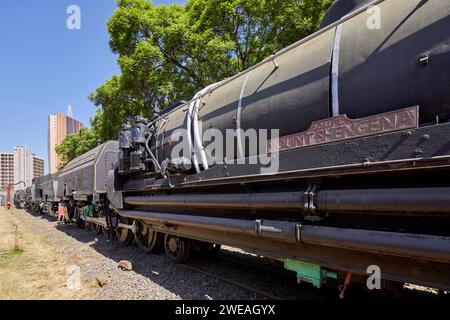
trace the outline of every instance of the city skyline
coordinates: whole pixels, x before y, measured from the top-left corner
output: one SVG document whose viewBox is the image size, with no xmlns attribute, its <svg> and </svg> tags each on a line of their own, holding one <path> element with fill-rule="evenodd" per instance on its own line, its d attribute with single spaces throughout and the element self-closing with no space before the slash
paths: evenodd
<svg viewBox="0 0 450 320">
<path fill-rule="evenodd" d="M 49 132 L 48 124 L 48 120 L 49 116 L 53 116 L 49 114 L 49 115 L 46 116 L 47 120 L 47 124 L 46 128 L 47 134 L 45 137 L 44 141 L 46 144 L 46 152 L 43 153 L 33 152 L 33 155 L 40 158 L 44 159 L 46 163 L 50 164 L 49 153 L 49 141 L 48 130 Z M 1 149 L 0 150 L 0 154 L 3 154 L 10 153 L 6 150 L 13 150 L 18 147 L 26 147 L 32 149 L 25 140 L 23 143 L 14 143 L 9 146 L 5 144 L 3 144 Z M 73 110 L 72 105 L 68 105 L 67 107 L 66 116 L 71 118 L 76 121 L 81 123 L 82 127 L 86 127 L 85 124 L 81 121 L 77 120 L 73 115 Z M 56 115 L 61 114 L 63 114 L 62 110 L 61 112 L 56 112 Z M 45 168 L 45 172 L 48 173 L 49 167 Z M 70 110 L 72 112 L 69 112 L 69 108 Z M 71 115 L 68 114 L 71 113 Z"/>
<path fill-rule="evenodd" d="M 60 164 L 60 160 L 55 149 L 58 145 L 62 143 L 65 137 L 70 134 L 76 134 L 84 127 L 83 123 L 73 118 L 73 114 L 71 105 L 69 105 L 67 109 L 67 114 L 65 115 L 60 112 L 55 115 L 49 115 L 48 118 L 48 167 L 49 173 L 55 173 L 58 171 Z"/>
<path fill-rule="evenodd" d="M 99 0 L 95 1 L 79 0 L 75 3 L 81 9 L 81 30 L 71 30 L 67 28 L 66 23 L 68 17 L 67 8 L 74 3 L 68 0 L 54 1 L 19 1 L 5 1 L 0 4 L 0 26 L 3 41 L 9 45 L 0 51 L 0 64 L 2 68 L 0 75 L 0 110 L 5 112 L 8 119 L 0 127 L 0 135 L 9 138 L 0 140 L 0 150 L 11 150 L 14 146 L 26 144 L 48 163 L 48 115 L 64 112 L 68 104 L 72 105 L 74 117 L 86 125 L 90 126 L 90 119 L 95 115 L 96 107 L 88 100 L 88 96 L 113 75 L 120 73 L 116 55 L 111 52 L 108 43 L 110 39 L 107 28 L 107 22 L 116 9 L 116 0 Z M 185 1 L 158 0 L 156 4 L 182 3 Z"/>
<path fill-rule="evenodd" d="M 31 186 L 33 179 L 44 175 L 45 162 L 43 158 L 33 153 L 29 147 L 25 146 L 16 146 L 13 151 L 5 152 L 0 152 L 0 191 L 3 191 L 10 184 L 15 184 L 22 181 L 25 183 L 25 187 Z M 14 190 L 19 190 L 24 188 L 23 184 L 14 185 Z"/>
<path fill-rule="evenodd" d="M 4 41 L 9 44 L 0 54 L 2 70 L 0 77 L 0 110 L 5 111 L 8 119 L 0 128 L 0 134 L 8 139 L 0 139 L 0 151 L 7 151 L 18 145 L 27 145 L 37 154 L 45 159 L 46 166 L 45 170 L 48 174 L 48 114 L 66 113 L 67 105 L 72 105 L 73 114 L 76 119 L 88 126 L 97 109 L 88 99 L 88 95 L 94 91 L 115 73 L 120 72 L 116 61 L 117 57 L 110 51 L 108 43 L 109 39 L 106 23 L 117 7 L 114 0 L 103 0 L 93 1 L 81 0 L 76 3 L 81 9 L 82 21 L 81 30 L 69 30 L 66 26 L 67 8 L 73 2 L 64 0 L 59 1 L 29 2 L 19 1 L 3 2 L 0 6 L 0 27 Z M 23 41 L 25 34 L 27 39 Z"/>
</svg>

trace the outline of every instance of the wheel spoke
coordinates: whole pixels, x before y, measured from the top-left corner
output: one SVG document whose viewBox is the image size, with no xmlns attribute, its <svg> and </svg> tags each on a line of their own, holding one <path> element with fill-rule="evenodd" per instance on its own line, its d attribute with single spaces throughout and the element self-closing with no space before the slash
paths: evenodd
<svg viewBox="0 0 450 320">
<path fill-rule="evenodd" d="M 146 253 L 150 253 L 159 251 L 161 247 L 162 243 L 162 235 L 140 222 L 136 222 L 138 223 L 138 229 L 135 234 L 135 240 L 137 245 L 140 249 Z"/>
<path fill-rule="evenodd" d="M 121 244 L 125 246 L 131 244 L 131 243 L 134 239 L 133 233 L 132 233 L 130 229 L 117 227 L 116 230 L 116 236 L 118 240 Z M 117 217 L 115 219 L 115 225 L 118 226 L 119 222 L 125 224 L 129 224 L 129 222 L 127 218 L 123 218 Z"/>
<path fill-rule="evenodd" d="M 190 248 L 190 241 L 187 239 L 172 235 L 166 234 L 164 243 L 167 256 L 175 263 L 182 263 L 186 261 L 189 256 Z"/>
</svg>

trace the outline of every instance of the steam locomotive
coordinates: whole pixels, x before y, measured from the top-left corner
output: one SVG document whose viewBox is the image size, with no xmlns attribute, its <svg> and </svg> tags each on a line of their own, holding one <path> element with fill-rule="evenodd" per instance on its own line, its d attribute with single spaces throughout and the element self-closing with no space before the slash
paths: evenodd
<svg viewBox="0 0 450 320">
<path fill-rule="evenodd" d="M 192 100 L 179 102 L 148 119 L 139 116 L 124 126 L 117 141 L 109 141 L 71 162 L 54 178 L 57 183 L 56 196 L 67 208 L 66 220 L 97 231 L 108 230 L 123 244 L 135 243 L 146 252 L 156 252 L 164 247 L 169 258 L 178 263 L 185 262 L 193 245 L 209 253 L 217 251 L 221 245 L 229 245 L 282 261 L 287 269 L 296 271 L 298 280 L 320 287 L 330 278 L 341 280 L 353 274 L 354 282 L 365 278 L 372 265 L 378 268 L 385 283 L 408 282 L 448 290 L 450 286 L 450 122 L 450 6 L 446 0 L 400 0 L 356 1 L 338 0 L 330 8 L 319 31 L 271 56 L 248 70 L 201 90 Z M 369 23 L 367 19 L 380 19 L 378 29 Z"/>
<path fill-rule="evenodd" d="M 21 209 L 29 206 L 30 200 L 29 202 L 30 196 L 29 191 L 31 190 L 27 188 L 25 189 L 19 190 L 14 193 L 13 202 L 15 206 L 17 209 Z"/>
</svg>

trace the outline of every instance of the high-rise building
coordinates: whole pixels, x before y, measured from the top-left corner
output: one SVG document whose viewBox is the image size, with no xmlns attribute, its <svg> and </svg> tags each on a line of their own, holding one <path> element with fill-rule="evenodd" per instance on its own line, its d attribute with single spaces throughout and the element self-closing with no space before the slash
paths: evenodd
<svg viewBox="0 0 450 320">
<path fill-rule="evenodd" d="M 33 179 L 44 175 L 44 160 L 36 155 L 32 154 L 30 149 L 25 146 L 19 146 L 15 148 L 14 152 L 8 153 L 0 153 L 0 190 L 6 190 L 8 184 L 13 184 L 22 181 L 25 183 L 25 187 L 31 186 Z M 14 187 L 15 190 L 19 190 L 24 188 L 24 184 L 19 184 Z"/>
<path fill-rule="evenodd" d="M 80 121 L 73 119 L 72 114 L 72 109 L 69 105 L 68 112 L 69 115 L 65 115 L 59 112 L 57 115 L 49 115 L 48 138 L 48 147 L 49 169 L 49 173 L 55 173 L 59 170 L 60 160 L 55 149 L 64 139 L 68 134 L 78 133 L 83 126 L 83 125 Z"/>
<path fill-rule="evenodd" d="M 9 183 L 10 184 L 14 183 L 14 153 L 0 153 L 0 191 L 5 190 L 7 190 L 6 189 Z"/>
<path fill-rule="evenodd" d="M 33 178 L 33 161 L 30 148 L 19 146 L 15 148 L 14 155 L 14 182 L 24 181 L 26 187 L 30 186 Z M 22 189 L 24 185 L 17 185 L 14 189 Z"/>
<path fill-rule="evenodd" d="M 48 150 L 49 172 L 54 174 L 57 170 L 58 166 L 58 157 L 55 148 L 62 140 L 58 143 L 57 134 L 58 136 L 58 129 L 57 116 L 53 115 L 49 115 L 48 138 Z"/>
<path fill-rule="evenodd" d="M 44 163 L 44 159 L 40 157 L 33 155 L 33 176 L 34 178 L 43 176 L 44 174 L 45 168 Z"/>
</svg>

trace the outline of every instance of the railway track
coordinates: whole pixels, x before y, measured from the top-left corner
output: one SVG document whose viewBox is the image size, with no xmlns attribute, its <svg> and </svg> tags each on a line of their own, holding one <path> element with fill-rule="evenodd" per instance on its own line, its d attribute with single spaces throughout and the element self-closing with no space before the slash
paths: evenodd
<svg viewBox="0 0 450 320">
<path fill-rule="evenodd" d="M 215 254 L 207 256 L 199 251 L 194 250 L 186 263 L 176 265 L 186 270 L 199 273 L 222 282 L 228 283 L 253 295 L 255 300 L 312 300 L 337 299 L 338 293 L 337 289 L 333 291 L 330 287 L 323 290 L 319 290 L 314 288 L 308 284 L 297 284 L 295 273 L 287 270 L 283 267 L 268 259 L 237 249 L 229 247 L 224 247 Z M 165 254 L 161 253 L 147 253 L 140 251 L 143 256 L 154 256 L 159 258 L 166 259 Z M 138 248 L 135 242 L 131 246 Z M 102 233 L 104 237 L 107 234 Z"/>
<path fill-rule="evenodd" d="M 308 284 L 296 284 L 296 274 L 287 270 L 273 260 L 269 260 L 263 257 L 234 248 L 225 247 L 214 255 L 210 256 L 206 256 L 195 250 L 189 260 L 184 264 L 178 264 L 177 266 L 183 269 L 198 273 L 221 282 L 229 284 L 235 287 L 252 294 L 253 298 L 259 300 L 338 300 L 339 293 L 338 288 L 339 282 L 334 282 L 329 285 L 325 285 L 319 290 Z M 368 292 L 357 287 L 352 287 L 348 292 L 348 298 L 367 299 L 389 300 L 389 297 L 380 297 L 375 294 Z M 424 292 L 407 290 L 406 294 L 408 298 L 419 299 L 428 295 Z M 89 228 L 84 231 L 101 239 L 106 240 L 106 235 L 93 232 Z M 130 247 L 130 250 L 136 250 L 141 259 L 145 259 L 149 255 L 141 251 L 136 247 Z M 150 255 L 166 261 L 171 264 L 162 253 L 155 253 Z M 44 217 L 49 221 L 56 220 L 52 217 Z"/>
<path fill-rule="evenodd" d="M 316 289 L 309 284 L 300 284 L 296 283 L 296 274 L 285 269 L 274 261 L 268 260 L 262 257 L 231 248 L 225 248 L 212 257 L 200 259 L 195 257 L 181 266 L 186 269 L 204 274 L 208 276 L 233 285 L 255 295 L 255 299 L 282 300 L 339 300 L 339 282 L 335 282 L 324 286 L 320 289 Z M 351 286 L 347 291 L 348 299 L 377 301 L 406 300 L 410 301 L 423 300 L 427 300 L 431 301 L 449 299 L 450 294 L 446 293 L 436 294 L 439 291 L 429 288 L 405 285 L 404 290 L 383 290 L 379 292 L 371 292 L 357 286 Z M 238 278 L 222 276 L 221 269 L 232 270 L 243 270 L 239 273 L 247 273 L 246 277 Z M 244 281 L 248 276 L 248 272 L 253 270 L 255 278 L 264 279 L 271 278 L 267 286 L 260 286 L 260 281 Z"/>
<path fill-rule="evenodd" d="M 206 257 L 194 254 L 182 267 L 193 271 L 202 273 L 206 275 L 233 285 L 255 295 L 255 299 L 282 300 L 314 300 L 337 299 L 338 295 L 338 290 L 330 285 L 319 290 L 308 284 L 297 284 L 295 273 L 291 272 L 276 264 L 261 257 L 231 248 L 225 247 L 214 256 Z"/>
<path fill-rule="evenodd" d="M 255 294 L 255 296 L 261 297 L 265 299 L 272 300 L 283 300 L 283 298 L 274 295 L 243 284 L 220 275 L 212 273 L 203 269 L 185 264 L 180 266 L 188 270 L 201 273 L 205 275 L 230 284 L 242 289 L 248 292 Z"/>
<path fill-rule="evenodd" d="M 292 272 L 283 268 L 283 267 L 273 264 L 276 262 L 269 262 L 265 263 L 261 261 L 261 263 L 256 263 L 244 261 L 244 260 L 240 261 L 227 255 L 223 254 L 219 255 L 219 259 L 233 263 L 236 263 L 250 267 L 251 267 L 265 271 L 271 272 L 280 276 L 287 277 L 291 279 L 295 279 L 295 273 Z M 258 259 L 265 259 L 262 257 L 256 256 L 253 258 Z"/>
</svg>

